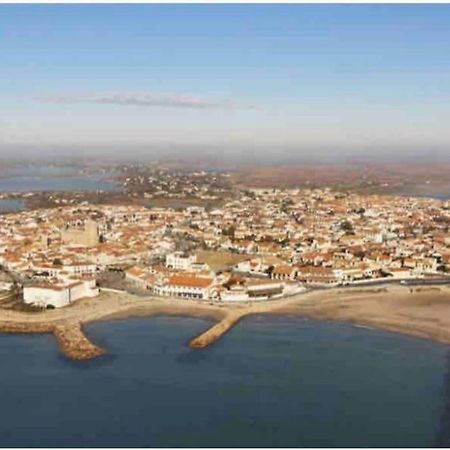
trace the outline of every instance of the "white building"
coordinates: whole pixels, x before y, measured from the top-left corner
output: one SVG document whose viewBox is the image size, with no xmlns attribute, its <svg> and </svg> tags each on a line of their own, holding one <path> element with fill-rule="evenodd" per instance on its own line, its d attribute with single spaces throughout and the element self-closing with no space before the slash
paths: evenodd
<svg viewBox="0 0 450 450">
<path fill-rule="evenodd" d="M 225 290 L 220 293 L 220 299 L 225 302 L 245 302 L 249 300 L 249 295 L 246 288 L 248 287 L 236 284 Z"/>
<path fill-rule="evenodd" d="M 0 290 L 7 290 L 7 291 L 12 289 L 14 285 L 14 283 L 13 282 L 5 281 L 0 281 Z"/>
<path fill-rule="evenodd" d="M 197 299 L 206 300 L 217 297 L 217 291 L 215 287 L 214 279 L 210 278 L 201 277 L 193 275 L 183 275 L 179 274 L 171 276 L 162 286 L 155 286 L 155 292 L 160 295 L 171 296 L 192 299 Z"/>
<path fill-rule="evenodd" d="M 35 284 L 24 287 L 23 295 L 25 303 L 46 308 L 50 306 L 55 308 L 64 307 L 81 298 L 88 297 L 94 297 L 98 295 L 99 291 L 95 286 L 95 279 L 91 278 L 92 279 L 76 280 L 69 283 L 65 282 L 47 283 Z"/>
<path fill-rule="evenodd" d="M 133 266 L 125 271 L 125 279 L 133 284 L 137 287 L 141 289 L 152 289 L 158 277 L 154 274 L 150 274 L 146 271 L 136 266 Z"/>
<path fill-rule="evenodd" d="M 196 263 L 196 255 L 187 255 L 182 252 L 175 252 L 166 256 L 166 267 L 178 270 L 190 271 L 192 268 L 192 264 Z"/>
<path fill-rule="evenodd" d="M 96 272 L 97 268 L 96 264 L 89 262 L 74 262 L 70 264 L 64 264 L 64 270 L 71 274 L 77 275 L 90 274 L 94 275 Z"/>
<path fill-rule="evenodd" d="M 246 284 L 249 298 L 253 300 L 274 298 L 278 298 L 282 296 L 284 288 L 284 283 L 279 281 L 271 280 L 255 280 L 248 280 Z"/>
</svg>

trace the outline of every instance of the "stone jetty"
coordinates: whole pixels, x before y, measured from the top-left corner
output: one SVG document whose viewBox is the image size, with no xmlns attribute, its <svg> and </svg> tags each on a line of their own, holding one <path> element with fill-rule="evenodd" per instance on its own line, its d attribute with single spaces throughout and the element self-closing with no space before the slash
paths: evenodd
<svg viewBox="0 0 450 450">
<path fill-rule="evenodd" d="M 70 322 L 65 324 L 57 325 L 53 328 L 53 333 L 57 340 L 62 351 L 70 358 L 76 360 L 86 360 L 95 358 L 104 354 L 105 351 L 90 341 L 85 335 L 79 322 Z"/>
<path fill-rule="evenodd" d="M 39 322 L 35 323 L 29 322 L 20 323 L 14 322 L 0 322 L 0 332 L 20 334 L 21 333 L 53 333 L 61 349 L 68 358 L 76 360 L 85 360 L 95 358 L 105 353 L 105 351 L 91 342 L 83 332 L 80 322 L 51 323 Z"/>
<path fill-rule="evenodd" d="M 232 310 L 220 321 L 208 329 L 197 337 L 191 340 L 189 346 L 192 348 L 204 348 L 214 343 L 218 340 L 240 321 L 243 317 L 249 314 L 249 312 L 245 310 Z"/>
</svg>

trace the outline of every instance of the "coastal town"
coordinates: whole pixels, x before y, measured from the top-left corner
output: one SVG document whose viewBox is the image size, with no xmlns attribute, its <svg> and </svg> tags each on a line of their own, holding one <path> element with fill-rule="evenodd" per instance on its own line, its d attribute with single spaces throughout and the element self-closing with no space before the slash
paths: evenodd
<svg viewBox="0 0 450 450">
<path fill-rule="evenodd" d="M 450 279 L 450 201 L 425 198 L 357 194 L 353 192 L 337 192 L 328 188 L 312 189 L 255 189 L 247 188 L 217 207 L 193 206 L 177 208 L 82 203 L 75 205 L 36 209 L 0 215 L 0 256 L 2 297 L 13 300 L 2 301 L 2 307 L 41 309 L 65 307 L 82 298 L 95 297 L 102 291 L 123 292 L 165 298 L 175 298 L 221 304 L 234 304 L 272 301 L 310 290 L 416 280 Z"/>
</svg>

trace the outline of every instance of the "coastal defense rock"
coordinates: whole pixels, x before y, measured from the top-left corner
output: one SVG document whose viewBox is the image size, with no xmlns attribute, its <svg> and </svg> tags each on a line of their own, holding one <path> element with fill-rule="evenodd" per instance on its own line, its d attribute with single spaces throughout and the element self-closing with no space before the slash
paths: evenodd
<svg viewBox="0 0 450 450">
<path fill-rule="evenodd" d="M 48 323 L 40 323 L 12 322 L 6 321 L 0 323 L 0 332 L 5 333 L 47 333 L 53 331 L 53 326 Z"/>
<path fill-rule="evenodd" d="M 0 331 L 4 333 L 53 333 L 65 355 L 70 358 L 76 360 L 83 360 L 92 359 L 105 353 L 105 351 L 91 342 L 85 335 L 82 330 L 80 322 L 71 322 L 56 324 L 47 322 L 22 322 L 0 322 Z"/>
<path fill-rule="evenodd" d="M 92 359 L 104 354 L 105 351 L 91 342 L 82 331 L 81 324 L 77 322 L 78 323 L 72 323 L 57 325 L 53 328 L 53 333 L 65 355 L 74 360 L 85 360 Z"/>
<path fill-rule="evenodd" d="M 204 348 L 212 344 L 218 340 L 240 321 L 242 317 L 243 317 L 249 313 L 242 311 L 234 311 L 229 313 L 226 317 L 216 324 L 191 341 L 189 345 L 192 348 Z"/>
</svg>

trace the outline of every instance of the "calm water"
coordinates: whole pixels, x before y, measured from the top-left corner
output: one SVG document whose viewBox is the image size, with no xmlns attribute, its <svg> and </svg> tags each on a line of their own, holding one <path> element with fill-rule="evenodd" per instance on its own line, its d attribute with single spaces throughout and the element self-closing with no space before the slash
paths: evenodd
<svg viewBox="0 0 450 450">
<path fill-rule="evenodd" d="M 448 443 L 449 411 L 449 347 L 422 340 L 334 323 L 309 321 L 296 318 L 255 317 L 242 322 L 218 344 L 203 351 L 190 350 L 186 344 L 190 338 L 209 326 L 209 322 L 196 319 L 176 318 L 150 318 L 95 324 L 88 328 L 89 336 L 110 350 L 111 354 L 89 363 L 74 363 L 62 357 L 52 336 L 22 336 L 0 335 L 0 356 L 3 364 L 0 373 L 0 445 L 7 446 L 263 446 L 429 446 Z"/>
<path fill-rule="evenodd" d="M 120 187 L 113 181 L 105 179 L 101 173 L 80 175 L 77 171 L 71 168 L 57 167 L 26 167 L 19 170 L 11 171 L 7 176 L 3 175 L 0 179 L 0 192 L 64 191 L 97 191 L 95 190 L 110 191 L 115 190 Z"/>
<path fill-rule="evenodd" d="M 23 201 L 19 200 L 11 199 L 0 199 L 0 212 L 13 212 L 23 210 L 24 206 L 24 205 Z"/>
<path fill-rule="evenodd" d="M 450 198 L 450 192 L 444 192 L 446 193 L 441 193 L 437 194 L 432 198 L 434 198 L 442 200 L 449 200 Z"/>
</svg>

